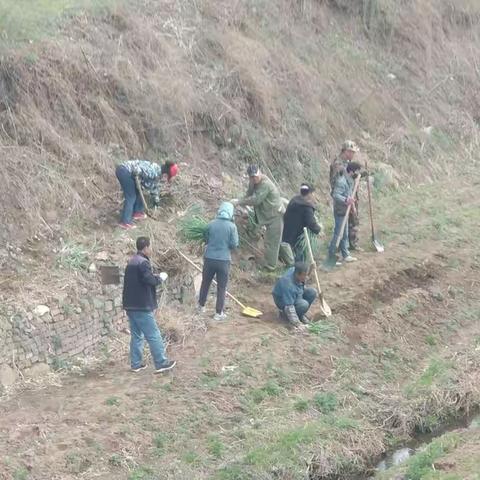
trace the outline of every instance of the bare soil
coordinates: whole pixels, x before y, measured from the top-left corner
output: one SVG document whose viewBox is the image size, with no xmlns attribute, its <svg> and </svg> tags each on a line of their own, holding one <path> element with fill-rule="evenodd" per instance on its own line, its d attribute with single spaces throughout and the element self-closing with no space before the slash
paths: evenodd
<svg viewBox="0 0 480 480">
<path fill-rule="evenodd" d="M 360 432 L 366 443 L 355 453 L 354 443 L 349 446 L 350 454 L 367 461 L 366 456 L 380 453 L 383 444 L 369 443 L 387 434 L 407 435 L 435 410 L 447 415 L 447 398 L 455 399 L 459 411 L 477 402 L 475 339 L 479 339 L 478 318 L 479 313 L 477 238 L 478 226 L 468 225 L 457 234 L 466 247 L 460 251 L 447 245 L 444 238 L 432 236 L 409 246 L 392 238 L 383 255 L 369 251 L 366 234 L 363 243 L 367 251 L 359 253 L 359 262 L 320 276 L 326 297 L 334 312 L 331 322 L 319 322 L 332 328 L 333 334 L 296 333 L 279 321 L 271 300 L 271 281 L 252 271 L 236 272 L 233 288 L 247 303 L 265 312 L 261 320 L 241 317 L 233 304 L 229 306 L 229 321 L 217 324 L 207 318 L 196 318 L 187 309 L 177 313 L 167 306 L 159 317 L 160 325 L 175 317 L 170 356 L 179 362 L 173 373 L 155 377 L 150 369 L 137 374 L 129 373 L 125 348 L 119 358 L 106 359 L 95 368 L 80 375 L 58 376 L 58 386 L 28 391 L 1 403 L 0 447 L 3 451 L 0 478 L 11 480 L 24 467 L 31 479 L 120 478 L 215 478 L 230 463 L 237 463 L 252 446 L 268 445 L 267 438 L 257 438 L 255 428 L 268 435 L 278 419 L 282 428 L 305 425 L 327 417 L 311 412 L 295 412 L 290 403 L 297 398 L 309 398 L 316 392 L 335 388 L 344 414 L 367 424 L 352 437 L 340 432 L 340 437 L 357 443 Z M 445 398 L 437 404 L 424 392 L 421 409 L 414 399 L 400 399 L 402 389 L 426 369 L 431 358 L 454 360 L 465 356 L 467 363 L 454 386 L 440 387 L 433 394 Z M 257 388 L 274 382 L 280 390 L 253 407 L 245 403 Z M 273 465 L 257 465 L 253 478 L 301 478 L 298 471 L 286 468 L 280 477 L 271 477 Z M 386 352 L 394 352 L 407 368 L 399 367 L 391 380 L 384 371 Z M 315 442 L 309 447 L 312 478 L 328 478 L 318 469 Z M 212 435 L 221 439 L 221 453 L 214 451 Z M 181 323 L 190 325 L 186 336 L 179 334 Z M 352 373 L 351 384 L 344 392 L 342 386 Z M 437 410 L 427 408 L 426 401 L 435 403 Z M 129 339 L 126 335 L 121 340 L 126 345 Z M 239 437 L 238 428 L 245 432 Z"/>
</svg>

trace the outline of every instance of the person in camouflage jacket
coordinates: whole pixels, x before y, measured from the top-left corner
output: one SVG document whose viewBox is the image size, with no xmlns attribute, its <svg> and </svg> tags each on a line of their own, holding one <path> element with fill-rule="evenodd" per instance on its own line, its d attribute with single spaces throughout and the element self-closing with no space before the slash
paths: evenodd
<svg viewBox="0 0 480 480">
<path fill-rule="evenodd" d="M 250 181 L 245 197 L 239 200 L 232 200 L 233 205 L 252 206 L 254 209 L 258 225 L 266 227 L 265 239 L 264 268 L 271 271 L 275 270 L 278 260 L 283 230 L 283 215 L 285 211 L 285 207 L 277 188 L 271 180 L 260 172 L 259 166 L 254 165 L 250 165 L 247 170 Z"/>
<path fill-rule="evenodd" d="M 160 196 L 160 187 L 161 181 L 170 181 L 178 172 L 178 167 L 176 163 L 168 161 L 162 165 L 145 160 L 136 160 L 138 159 L 124 162 L 116 167 L 116 175 L 122 189 L 124 196 L 124 202 L 119 227 L 126 229 L 136 228 L 132 220 L 139 220 L 145 218 L 144 208 L 140 193 L 137 189 L 135 177 L 138 177 L 142 188 L 148 191 L 155 205 L 159 204 Z"/>
</svg>

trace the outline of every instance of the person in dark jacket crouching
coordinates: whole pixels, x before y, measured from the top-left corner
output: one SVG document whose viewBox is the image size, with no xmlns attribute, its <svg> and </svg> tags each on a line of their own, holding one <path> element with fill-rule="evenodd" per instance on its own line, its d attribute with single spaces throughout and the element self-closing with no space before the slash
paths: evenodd
<svg viewBox="0 0 480 480">
<path fill-rule="evenodd" d="M 281 249 L 283 253 L 282 260 L 292 267 L 295 261 L 307 261 L 304 257 L 304 251 L 300 252 L 295 249 L 298 239 L 303 233 L 304 226 L 317 235 L 321 232 L 322 227 L 318 223 L 315 217 L 315 208 L 313 200 L 313 196 L 314 188 L 305 183 L 301 185 L 300 194 L 293 197 L 288 204 L 284 217 L 284 226 Z M 286 253 L 290 250 L 293 254 Z"/>
<path fill-rule="evenodd" d="M 228 202 L 223 202 L 218 210 L 216 219 L 209 223 L 205 233 L 205 240 L 207 245 L 204 257 L 204 263 L 199 298 L 198 310 L 201 314 L 204 310 L 210 286 L 215 276 L 217 283 L 217 289 L 216 312 L 213 319 L 219 321 L 227 319 L 224 308 L 227 284 L 228 282 L 231 259 L 231 251 L 239 247 L 239 238 L 237 228 L 233 222 L 234 212 L 234 207 L 232 203 Z"/>
<path fill-rule="evenodd" d="M 163 340 L 154 316 L 154 312 L 157 308 L 156 287 L 167 280 L 168 276 L 164 271 L 157 276 L 153 274 L 150 262 L 151 249 L 149 237 L 139 237 L 136 242 L 137 252 L 129 261 L 125 271 L 123 294 L 123 307 L 127 314 L 130 325 L 131 338 L 130 347 L 131 367 L 132 371 L 137 372 L 147 367 L 143 360 L 144 337 L 147 341 L 154 361 L 155 373 L 159 373 L 172 369 L 177 362 L 166 359 Z"/>
<path fill-rule="evenodd" d="M 302 327 L 302 324 L 306 324 L 310 321 L 306 315 L 317 296 L 317 291 L 313 288 L 304 287 L 309 270 L 309 266 L 302 262 L 297 262 L 294 267 L 288 269 L 286 273 L 281 277 L 277 281 L 272 292 L 274 302 L 283 317 L 286 317 L 289 323 L 296 327 Z"/>
</svg>

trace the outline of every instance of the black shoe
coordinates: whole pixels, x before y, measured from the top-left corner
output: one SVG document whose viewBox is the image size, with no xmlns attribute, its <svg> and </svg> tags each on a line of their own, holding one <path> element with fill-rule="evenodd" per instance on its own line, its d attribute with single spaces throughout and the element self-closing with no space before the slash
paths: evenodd
<svg viewBox="0 0 480 480">
<path fill-rule="evenodd" d="M 166 361 L 163 365 L 158 368 L 156 368 L 154 372 L 155 374 L 164 372 L 170 370 L 174 368 L 176 364 L 176 361 Z"/>
<path fill-rule="evenodd" d="M 132 366 L 131 371 L 134 372 L 135 372 L 135 373 L 140 371 L 148 367 L 147 366 L 146 364 L 142 364 L 138 367 L 134 368 Z"/>
</svg>

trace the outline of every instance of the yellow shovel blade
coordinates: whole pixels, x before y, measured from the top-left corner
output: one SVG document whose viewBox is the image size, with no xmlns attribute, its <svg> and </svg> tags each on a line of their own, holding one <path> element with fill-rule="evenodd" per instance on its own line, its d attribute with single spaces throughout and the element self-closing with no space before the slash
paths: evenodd
<svg viewBox="0 0 480 480">
<path fill-rule="evenodd" d="M 257 318 L 263 315 L 263 313 L 262 312 L 251 307 L 245 307 L 242 312 L 243 315 L 254 318 Z"/>
</svg>

